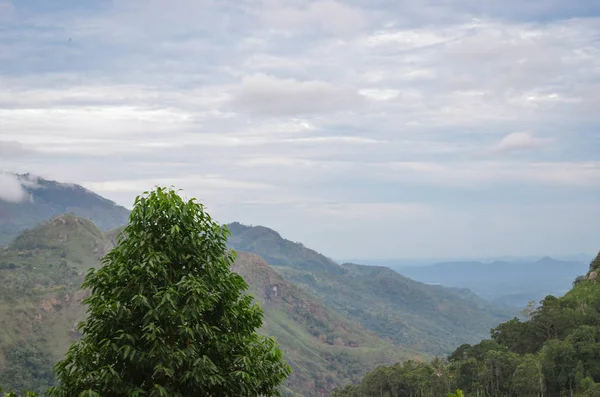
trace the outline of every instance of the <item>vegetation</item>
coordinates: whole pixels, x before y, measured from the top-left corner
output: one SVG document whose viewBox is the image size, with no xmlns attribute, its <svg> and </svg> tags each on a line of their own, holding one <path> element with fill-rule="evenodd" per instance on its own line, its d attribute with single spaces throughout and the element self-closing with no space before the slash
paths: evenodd
<svg viewBox="0 0 600 397">
<path fill-rule="evenodd" d="M 10 392 L 2 394 L 3 397 L 37 397 L 39 396 L 35 393 L 30 391 L 26 391 L 21 394 L 13 393 L 15 392 Z M 1 388 L 0 390 L 0 394 L 2 392 Z"/>
<path fill-rule="evenodd" d="M 48 378 L 54 363 L 63 357 L 69 346 L 81 335 L 74 324 L 86 319 L 85 307 L 81 302 L 90 292 L 78 289 L 88 268 L 102 266 L 99 258 L 116 245 L 121 228 L 104 233 L 87 221 L 70 214 L 55 217 L 22 234 L 6 250 L 0 250 L 0 263 L 6 263 L 0 269 L 0 279 L 3 283 L 0 298 L 0 385 L 11 390 L 31 389 L 40 393 L 56 381 L 54 377 Z M 250 291 L 264 310 L 263 325 L 258 333 L 276 337 L 293 372 L 281 387 L 284 396 L 319 396 L 342 384 L 359 381 L 367 371 L 381 365 L 422 356 L 417 353 L 384 340 L 326 306 L 318 298 L 284 279 L 260 257 L 239 252 L 232 270 L 241 275 L 250 287 Z M 27 355 L 6 353 L 21 347 L 34 349 L 38 358 L 23 360 Z M 272 293 L 273 287 L 278 287 L 277 293 Z"/>
<path fill-rule="evenodd" d="M 262 325 L 262 311 L 245 292 L 247 285 L 241 277 L 230 270 L 235 254 L 226 248 L 227 229 L 214 222 L 195 200 L 185 201 L 173 190 L 158 189 L 137 198 L 128 224 L 118 246 L 105 256 L 101 270 L 90 270 L 82 286 L 91 290 L 91 294 L 84 302 L 88 307 L 88 319 L 79 326 L 83 337 L 72 345 L 65 358 L 56 365 L 59 386 L 50 389 L 50 396 L 121 396 L 125 395 L 172 396 L 208 395 L 213 396 L 265 396 L 280 395 L 277 388 L 290 372 L 274 339 L 260 336 L 254 331 Z"/>
<path fill-rule="evenodd" d="M 498 397 L 543 396 L 554 397 L 567 396 L 600 397 L 600 289 L 596 272 L 600 263 L 600 253 L 590 266 L 590 271 L 586 277 L 578 279 L 571 291 L 561 298 L 547 296 L 535 310 L 528 312 L 527 322 L 515 318 L 492 329 L 491 338 L 474 345 L 465 344 L 456 349 L 445 361 L 436 359 L 429 363 L 411 361 L 389 367 L 382 366 L 368 374 L 359 385 L 348 386 L 343 389 L 337 389 L 330 395 L 335 397 L 406 396 L 440 396 L 457 389 L 464 391 L 465 395 Z"/>
<path fill-rule="evenodd" d="M 325 302 L 334 311 L 380 336 L 408 349 L 434 355 L 448 354 L 457 346 L 466 342 L 471 343 L 485 337 L 491 327 L 517 314 L 518 310 L 488 303 L 467 290 L 454 289 L 420 283 L 404 277 L 388 268 L 375 266 L 365 266 L 350 264 L 339 265 L 322 255 L 299 244 L 283 239 L 278 233 L 261 226 L 251 227 L 235 223 L 229 225 L 232 235 L 228 242 L 233 249 L 255 253 L 261 256 L 287 280 L 302 287 Z"/>
<path fill-rule="evenodd" d="M 264 334 L 274 336 L 281 345 L 286 359 L 292 369 L 292 373 L 285 386 L 306 396 L 319 396 L 329 393 L 335 386 L 360 381 L 367 371 L 379 365 L 419 357 L 426 357 L 381 339 L 371 332 L 346 319 L 330 309 L 321 301 L 297 286 L 284 279 L 258 255 L 239 252 L 233 270 L 240 275 L 250 284 L 250 290 L 265 312 L 265 319 L 262 330 Z"/>
</svg>

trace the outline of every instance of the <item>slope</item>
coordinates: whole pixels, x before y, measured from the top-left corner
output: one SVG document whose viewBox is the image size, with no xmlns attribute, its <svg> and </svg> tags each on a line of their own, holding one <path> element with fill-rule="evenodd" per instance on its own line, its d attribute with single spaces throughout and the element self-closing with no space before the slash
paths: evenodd
<svg viewBox="0 0 600 397">
<path fill-rule="evenodd" d="M 448 358 L 448 364 L 435 360 L 426 364 L 409 362 L 388 367 L 380 367 L 368 374 L 359 385 L 348 386 L 332 393 L 331 397 L 374 397 L 384 395 L 417 395 L 425 397 L 448 395 L 458 389 L 469 395 L 506 397 L 537 396 L 543 395 L 551 397 L 570 396 L 595 397 L 600 395 L 600 287 L 598 276 L 600 268 L 600 252 L 590 265 L 586 274 L 577 278 L 568 292 L 562 297 L 546 296 L 537 308 L 531 308 L 526 322 L 515 318 L 492 329 L 491 338 L 472 346 L 465 344 L 456 349 Z"/>
<path fill-rule="evenodd" d="M 0 385 L 17 389 L 30 388 L 41 391 L 53 382 L 52 366 L 64 353 L 77 334 L 75 324 L 84 318 L 85 310 L 81 303 L 86 296 L 85 292 L 79 290 L 85 271 L 93 266 L 100 266 L 100 259 L 108 249 L 101 231 L 90 221 L 70 215 L 58 215 L 31 230 L 23 233 L 11 244 L 0 252 Z"/>
<path fill-rule="evenodd" d="M 52 366 L 64 353 L 77 335 L 75 324 L 85 318 L 85 308 L 81 302 L 89 294 L 79 289 L 86 271 L 91 267 L 101 267 L 100 260 L 114 244 L 118 229 L 103 233 L 90 221 L 70 214 L 56 216 L 32 229 L 22 233 L 8 246 L 0 250 L 0 387 L 7 389 L 34 389 L 40 392 L 53 382 Z M 309 397 L 321 395 L 342 384 L 356 381 L 368 370 L 380 365 L 410 358 L 420 358 L 419 354 L 393 345 L 325 307 L 319 299 L 285 280 L 258 256 L 240 252 L 234 268 L 249 284 L 250 292 L 262 306 L 265 314 L 265 321 L 262 332 L 276 337 L 294 371 L 284 390 L 286 396 L 302 395 Z"/>
<path fill-rule="evenodd" d="M 516 312 L 484 301 L 468 290 L 454 289 L 428 285 L 409 279 L 387 268 L 349 264 L 339 265 L 320 254 L 301 245 L 284 239 L 275 232 L 265 227 L 252 227 L 234 223 L 229 226 L 232 233 L 229 243 L 233 249 L 246 250 L 262 256 L 286 279 L 301 286 L 321 299 L 332 309 L 350 319 L 358 322 L 366 328 L 407 348 L 432 354 L 445 354 L 462 343 L 475 341 L 485 336 L 494 325 L 508 318 Z"/>
<path fill-rule="evenodd" d="M 342 384 L 357 382 L 368 368 L 411 358 L 416 359 L 424 356 L 398 347 L 338 315 L 313 296 L 300 288 L 286 281 L 278 274 L 259 255 L 239 252 L 233 269 L 250 284 L 250 292 L 260 304 L 265 314 L 263 332 L 276 338 L 283 348 L 286 359 L 294 371 L 287 383 L 287 387 L 293 390 L 301 391 L 306 395 L 321 395 Z"/>
<path fill-rule="evenodd" d="M 78 185 L 64 184 L 24 174 L 15 176 L 21 183 L 22 187 L 29 197 L 20 203 L 13 203 L 0 200 L 0 246 L 8 243 L 22 231 L 33 227 L 54 215 L 70 212 L 94 222 L 103 230 L 114 228 L 127 223 L 129 211 L 125 208 L 117 205 L 113 202 L 102 197 Z"/>
</svg>

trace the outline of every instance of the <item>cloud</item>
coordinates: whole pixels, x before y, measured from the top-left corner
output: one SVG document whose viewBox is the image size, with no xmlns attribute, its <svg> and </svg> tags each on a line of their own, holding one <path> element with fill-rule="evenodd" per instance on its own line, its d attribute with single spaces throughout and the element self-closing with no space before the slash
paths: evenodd
<svg viewBox="0 0 600 397">
<path fill-rule="evenodd" d="M 282 30 L 291 30 L 310 31 L 316 28 L 322 31 L 333 35 L 345 37 L 354 35 L 361 31 L 367 24 L 367 19 L 364 13 L 358 9 L 336 1 L 318 1 L 310 3 L 307 7 L 298 7 L 280 6 L 273 2 L 273 5 L 265 7 L 260 13 L 261 18 L 268 26 Z"/>
<path fill-rule="evenodd" d="M 582 162 L 515 162 L 489 161 L 457 162 L 394 162 L 373 164 L 371 169 L 376 170 L 377 178 L 392 181 L 409 181 L 420 184 L 438 186 L 480 186 L 484 184 L 493 186 L 508 185 L 517 185 L 524 182 L 545 185 L 568 187 L 579 187 L 600 186 L 600 162 L 596 161 Z"/>
<path fill-rule="evenodd" d="M 428 205 L 420 203 L 409 203 L 395 202 L 389 203 L 383 202 L 365 202 L 363 203 L 341 203 L 327 204 L 319 206 L 313 206 L 308 210 L 314 215 L 318 215 L 348 220 L 361 220 L 364 222 L 377 222 L 383 220 L 393 219 L 397 221 L 401 219 L 416 219 L 432 214 L 432 207 Z"/>
<path fill-rule="evenodd" d="M 328 113 L 349 110 L 355 110 L 363 105 L 363 99 L 356 90 L 350 87 L 342 87 L 321 81 L 300 81 L 293 79 L 283 79 L 263 74 L 258 74 L 243 78 L 240 88 L 231 101 L 231 105 L 235 109 L 252 114 L 267 116 L 276 116 L 285 117 L 318 113 Z"/>
<path fill-rule="evenodd" d="M 590 242 L 598 226 L 574 227 L 590 208 L 598 208 L 600 99 L 600 6 L 594 2 L 545 0 L 532 5 L 513 0 L 503 2 L 358 0 L 347 1 L 249 0 L 222 2 L 211 0 L 126 0 L 95 6 L 90 2 L 64 0 L 57 7 L 35 2 L 15 2 L 10 22 L 0 29 L 0 166 L 18 173 L 32 172 L 62 181 L 79 182 L 126 206 L 136 194 L 158 183 L 185 188 L 225 219 L 267 224 L 328 252 L 440 252 L 469 249 L 468 241 L 476 241 L 484 228 L 515 239 L 512 248 L 526 250 L 534 236 L 544 236 L 548 228 L 533 224 L 541 219 L 556 219 L 555 210 L 577 198 L 572 217 L 561 216 L 551 246 L 580 247 L 580 241 Z M 540 202 L 554 205 L 540 208 L 534 221 L 521 216 L 526 205 Z M 483 242 L 472 247 L 473 252 L 494 249 L 492 231 Z M 516 225 L 527 232 L 503 233 Z M 508 131 L 530 131 L 534 133 L 504 135 Z M 412 214 L 421 204 L 430 209 Z M 372 234 L 366 242 L 362 225 Z M 560 230 L 576 231 L 561 238 Z M 467 225 L 456 234 L 455 224 Z M 506 218 L 509 225 L 496 228 Z M 534 150 L 553 144 L 550 150 Z"/>
<path fill-rule="evenodd" d="M 82 185 L 92 190 L 103 192 L 139 192 L 146 189 L 150 189 L 157 185 L 162 186 L 169 186 L 174 185 L 181 189 L 199 190 L 212 189 L 235 190 L 260 189 L 271 189 L 271 186 L 263 183 L 255 183 L 247 181 L 232 180 L 216 175 L 194 175 L 190 176 L 164 179 L 162 178 L 151 179 L 123 180 L 118 180 L 107 182 L 82 182 Z"/>
<path fill-rule="evenodd" d="M 32 152 L 21 143 L 16 141 L 4 141 L 0 140 L 0 159 L 16 158 L 21 157 Z"/>
<path fill-rule="evenodd" d="M 14 174 L 5 172 L 0 172 L 0 200 L 11 203 L 19 203 L 26 200 L 30 197 L 23 187 L 23 186 L 18 176 Z"/>
<path fill-rule="evenodd" d="M 527 132 L 516 132 L 507 135 L 500 140 L 493 148 L 494 151 L 501 152 L 507 152 L 528 150 L 545 147 L 551 144 L 554 140 L 550 138 L 539 138 Z"/>
</svg>

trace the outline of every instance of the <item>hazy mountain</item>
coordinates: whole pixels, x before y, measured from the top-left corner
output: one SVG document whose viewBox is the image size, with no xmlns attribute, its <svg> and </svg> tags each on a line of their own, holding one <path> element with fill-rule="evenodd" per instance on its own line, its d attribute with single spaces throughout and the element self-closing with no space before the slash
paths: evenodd
<svg viewBox="0 0 600 397">
<path fill-rule="evenodd" d="M 112 229 L 127 223 L 129 213 L 127 209 L 88 190 L 79 185 L 65 184 L 32 176 L 28 174 L 16 175 L 28 197 L 19 203 L 9 202 L 0 200 L 0 246 L 8 243 L 23 230 L 31 228 L 54 215 L 65 213 L 73 213 L 84 218 L 91 220 L 102 230 Z"/>
<path fill-rule="evenodd" d="M 484 263 L 476 261 L 464 262 L 452 262 L 440 263 L 428 266 L 412 266 L 396 267 L 397 271 L 406 276 L 425 283 L 438 284 L 451 287 L 468 288 L 486 299 L 522 307 L 532 300 L 539 301 L 549 294 L 561 296 L 571 288 L 573 280 L 579 275 L 586 273 L 588 266 L 586 262 L 570 261 L 561 261 L 547 257 L 534 261 L 521 261 L 517 262 L 499 261 Z"/>
<path fill-rule="evenodd" d="M 256 253 L 261 256 L 282 275 L 288 280 L 303 287 L 323 300 L 328 307 L 384 337 L 409 348 L 434 354 L 447 353 L 460 344 L 475 341 L 487 335 L 490 328 L 517 312 L 485 301 L 469 291 L 428 285 L 409 279 L 388 268 L 348 264 L 340 265 L 301 244 L 283 239 L 277 232 L 262 226 L 252 227 L 234 223 L 229 225 L 232 236 L 229 242 L 233 249 Z"/>
</svg>

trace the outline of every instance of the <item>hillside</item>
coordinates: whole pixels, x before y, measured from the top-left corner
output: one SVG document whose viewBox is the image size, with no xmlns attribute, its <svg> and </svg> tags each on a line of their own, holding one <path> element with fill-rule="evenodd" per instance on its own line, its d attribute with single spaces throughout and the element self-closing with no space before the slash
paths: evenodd
<svg viewBox="0 0 600 397">
<path fill-rule="evenodd" d="M 229 226 L 232 236 L 228 242 L 233 249 L 253 252 L 263 257 L 287 280 L 301 286 L 321 299 L 332 309 L 377 334 L 407 348 L 432 354 L 445 354 L 462 343 L 476 341 L 486 335 L 492 327 L 516 313 L 501 306 L 490 304 L 467 290 L 454 289 L 428 285 L 407 278 L 387 268 L 352 264 L 339 265 L 322 255 L 299 244 L 284 239 L 277 233 L 263 226 L 245 226 L 235 222 Z"/>
<path fill-rule="evenodd" d="M 450 287 L 467 288 L 472 290 L 486 299 L 519 307 L 525 307 L 529 301 L 537 301 L 550 294 L 560 296 L 569 290 L 573 279 L 586 271 L 588 265 L 584 262 L 570 261 L 561 261 L 546 257 L 536 261 L 497 261 L 488 263 L 476 262 L 451 262 L 441 263 L 425 266 L 406 266 L 394 268 L 400 273 L 411 278 L 425 283 L 438 284 Z"/>
<path fill-rule="evenodd" d="M 102 230 L 108 230 L 125 224 L 128 219 L 129 211 L 125 208 L 117 205 L 113 202 L 102 197 L 78 185 L 65 184 L 32 176 L 28 174 L 14 176 L 21 182 L 22 187 L 29 197 L 18 203 L 9 202 L 0 200 L 0 246 L 7 244 L 23 230 L 34 227 L 41 222 L 57 214 L 73 213 L 83 218 L 91 220 Z"/>
<path fill-rule="evenodd" d="M 260 304 L 265 314 L 263 332 L 276 338 L 283 348 L 285 356 L 293 371 L 287 385 L 298 391 L 304 391 L 308 395 L 319 395 L 327 392 L 337 385 L 356 382 L 366 373 L 366 369 L 401 360 L 423 358 L 422 355 L 398 347 L 338 315 L 309 293 L 285 280 L 276 272 L 259 255 L 239 252 L 233 270 L 242 276 L 250 285 L 250 292 Z"/>
<path fill-rule="evenodd" d="M 377 397 L 383 395 L 417 395 L 425 397 L 437 397 L 460 389 L 467 395 L 507 397 L 538 396 L 558 397 L 563 396 L 596 397 L 600 395 L 600 287 L 598 276 L 600 252 L 585 274 L 576 279 L 571 289 L 562 297 L 546 296 L 537 307 L 529 311 L 527 322 L 515 318 L 499 325 L 491 331 L 491 338 L 474 345 L 465 344 L 457 348 L 448 358 L 448 363 L 437 360 L 427 363 L 407 362 L 390 366 L 382 366 L 371 372 L 357 385 L 350 385 L 334 391 L 331 397 Z"/>
<path fill-rule="evenodd" d="M 0 373 L 0 386 L 6 389 L 32 388 L 41 391 L 53 382 L 52 365 L 60 358 L 77 335 L 74 325 L 85 317 L 85 310 L 81 303 L 87 293 L 78 289 L 89 267 L 98 267 L 103 256 L 113 245 L 117 231 L 102 232 L 90 221 L 70 214 L 56 216 L 21 234 L 7 247 L 0 250 Z M 285 395 L 319 396 L 342 384 L 358 381 L 366 371 L 379 365 L 422 356 L 409 350 L 398 347 L 334 312 L 311 294 L 283 279 L 259 256 L 240 252 L 233 270 L 243 276 L 250 286 L 250 292 L 262 306 L 265 314 L 262 331 L 277 338 L 294 372 L 285 385 Z"/>
<path fill-rule="evenodd" d="M 101 231 L 90 221 L 70 215 L 56 216 L 33 229 L 22 234 L 11 244 L 0 251 L 0 332 L 0 385 L 18 390 L 24 388 L 42 390 L 53 382 L 52 366 L 64 353 L 76 335 L 75 324 L 86 314 L 81 302 L 87 294 L 78 289 L 88 268 L 100 266 L 100 259 L 107 248 Z"/>
</svg>

